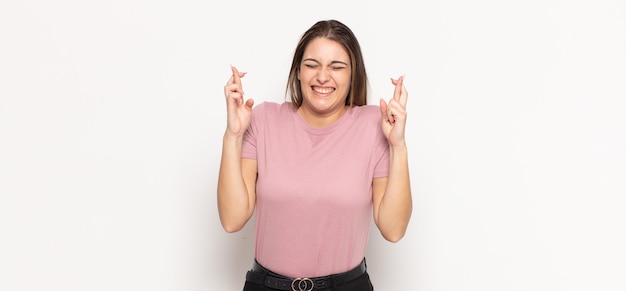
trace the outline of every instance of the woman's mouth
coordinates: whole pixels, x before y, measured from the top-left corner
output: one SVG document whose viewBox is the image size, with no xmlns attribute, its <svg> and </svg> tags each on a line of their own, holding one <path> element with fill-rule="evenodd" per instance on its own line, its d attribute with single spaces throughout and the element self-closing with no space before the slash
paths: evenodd
<svg viewBox="0 0 626 291">
<path fill-rule="evenodd" d="M 312 86 L 312 90 L 317 93 L 323 94 L 327 94 L 332 92 L 335 91 L 335 88 L 331 87 L 326 87 Z"/>
</svg>

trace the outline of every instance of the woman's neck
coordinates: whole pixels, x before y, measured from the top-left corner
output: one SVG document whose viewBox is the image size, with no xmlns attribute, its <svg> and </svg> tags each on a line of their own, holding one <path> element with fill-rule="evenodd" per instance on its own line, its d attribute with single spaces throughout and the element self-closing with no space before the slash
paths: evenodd
<svg viewBox="0 0 626 291">
<path fill-rule="evenodd" d="M 306 123 L 315 128 L 321 128 L 326 127 L 334 123 L 340 119 L 345 113 L 348 110 L 348 106 L 344 106 L 337 110 L 331 112 L 325 113 L 321 113 L 315 112 L 302 106 L 297 110 L 297 111 Z"/>
</svg>

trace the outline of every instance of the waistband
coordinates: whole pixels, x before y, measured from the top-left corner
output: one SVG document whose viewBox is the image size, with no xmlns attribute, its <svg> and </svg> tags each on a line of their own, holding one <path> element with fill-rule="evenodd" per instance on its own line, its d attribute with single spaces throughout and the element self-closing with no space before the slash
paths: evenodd
<svg viewBox="0 0 626 291">
<path fill-rule="evenodd" d="M 309 291 L 320 290 L 333 288 L 338 285 L 348 282 L 357 278 L 365 273 L 367 269 L 365 258 L 361 263 L 353 269 L 346 272 L 342 273 L 319 277 L 309 278 L 291 278 L 274 273 L 260 265 L 255 259 L 252 270 L 248 271 L 246 275 L 246 280 L 253 283 L 262 285 L 269 288 L 273 288 L 278 290 Z"/>
</svg>

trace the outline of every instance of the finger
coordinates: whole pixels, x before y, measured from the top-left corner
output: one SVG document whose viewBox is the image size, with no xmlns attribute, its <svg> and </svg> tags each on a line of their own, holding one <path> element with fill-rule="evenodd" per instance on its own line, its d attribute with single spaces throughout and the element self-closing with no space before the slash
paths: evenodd
<svg viewBox="0 0 626 291">
<path fill-rule="evenodd" d="M 232 66 L 231 67 L 233 82 L 235 84 L 241 85 L 239 84 L 241 84 L 239 71 L 238 71 L 236 67 Z"/>
<path fill-rule="evenodd" d="M 241 86 L 241 78 L 245 76 L 246 74 L 246 72 L 239 72 L 237 68 L 233 66 L 231 66 L 232 75 L 233 81 L 233 83 L 237 84 Z"/>
<path fill-rule="evenodd" d="M 248 99 L 245 103 L 246 108 L 250 110 L 251 110 L 254 104 L 254 100 L 252 99 Z"/>
<path fill-rule="evenodd" d="M 234 77 L 235 76 L 231 75 L 228 80 L 225 86 L 226 86 L 230 85 L 234 83 Z"/>
<path fill-rule="evenodd" d="M 400 79 L 404 80 L 405 78 L 405 76 L 404 75 L 400 76 L 398 79 L 395 79 L 391 78 L 392 84 L 395 85 L 396 85 L 396 84 Z"/>
<path fill-rule="evenodd" d="M 393 99 L 399 102 L 402 89 L 404 77 L 405 76 L 400 76 L 397 80 L 391 79 L 393 84 L 395 85 Z"/>
<path fill-rule="evenodd" d="M 241 93 L 234 92 L 230 94 L 229 94 L 227 98 L 227 100 L 229 107 L 233 106 L 233 108 L 238 108 L 244 101 L 243 95 L 239 94 Z"/>
<path fill-rule="evenodd" d="M 235 84 L 235 80 L 233 79 L 235 79 L 234 74 L 233 75 L 232 74 L 226 84 L 227 85 Z M 247 73 L 243 72 L 239 72 L 239 78 L 243 78 Z"/>
<path fill-rule="evenodd" d="M 224 87 L 224 93 L 226 97 L 230 96 L 231 94 L 236 93 L 240 95 L 240 96 L 244 95 L 243 91 L 241 90 L 240 86 L 237 85 L 233 83 L 234 84 L 229 84 Z"/>
<path fill-rule="evenodd" d="M 393 102 L 393 98 L 388 105 L 381 97 L 380 102 L 380 106 L 382 118 L 384 120 L 391 124 L 395 124 L 395 117 L 392 109 L 391 108 L 391 102 Z"/>
<path fill-rule="evenodd" d="M 391 112 L 394 117 L 395 120 L 402 119 L 404 119 L 406 115 L 406 111 L 405 106 L 404 106 L 397 101 L 396 101 L 392 99 L 388 104 L 388 111 Z"/>
<path fill-rule="evenodd" d="M 380 109 L 383 119 L 387 120 L 386 119 L 387 109 L 388 107 L 386 102 L 381 98 L 379 102 L 380 106 L 379 105 Z"/>
<path fill-rule="evenodd" d="M 408 92 L 406 88 L 403 83 L 399 101 L 399 102 L 402 106 L 406 107 L 408 96 Z"/>
</svg>

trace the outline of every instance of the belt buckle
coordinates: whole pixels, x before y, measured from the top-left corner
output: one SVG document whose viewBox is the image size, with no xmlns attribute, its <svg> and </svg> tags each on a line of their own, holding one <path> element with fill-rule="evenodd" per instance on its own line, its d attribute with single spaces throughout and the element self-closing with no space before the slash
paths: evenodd
<svg viewBox="0 0 626 291">
<path fill-rule="evenodd" d="M 314 285 L 313 281 L 309 278 L 296 278 L 291 282 L 292 291 L 312 291 L 314 287 Z"/>
</svg>

